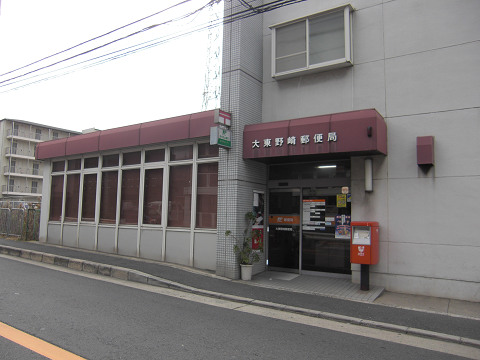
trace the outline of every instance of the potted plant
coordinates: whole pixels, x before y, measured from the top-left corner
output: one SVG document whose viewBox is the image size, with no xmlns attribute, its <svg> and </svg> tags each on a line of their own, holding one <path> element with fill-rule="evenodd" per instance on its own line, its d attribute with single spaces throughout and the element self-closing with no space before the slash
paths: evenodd
<svg viewBox="0 0 480 360">
<path fill-rule="evenodd" d="M 247 228 L 244 231 L 244 235 L 241 241 L 228 230 L 225 233 L 226 236 L 232 236 L 237 242 L 233 248 L 234 253 L 238 256 L 238 260 L 241 268 L 241 280 L 251 280 L 253 264 L 260 260 L 260 252 L 263 252 L 263 242 L 259 242 L 258 250 L 252 249 L 252 241 L 255 239 L 260 237 L 260 232 L 257 230 L 253 230 L 252 227 L 255 221 L 255 214 L 252 212 L 246 212 L 245 218 L 248 224 Z"/>
</svg>

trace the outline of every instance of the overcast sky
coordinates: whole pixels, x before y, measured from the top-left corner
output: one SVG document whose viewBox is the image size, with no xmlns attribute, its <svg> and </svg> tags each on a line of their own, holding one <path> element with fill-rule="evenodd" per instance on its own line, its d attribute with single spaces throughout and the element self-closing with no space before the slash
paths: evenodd
<svg viewBox="0 0 480 360">
<path fill-rule="evenodd" d="M 63 60 L 139 31 L 144 28 L 170 20 L 202 7 L 209 0 L 191 0 L 186 4 L 164 12 L 121 30 L 15 72 L 0 76 L 0 119 L 7 118 L 24 120 L 77 131 L 89 128 L 105 129 L 201 111 L 207 60 L 207 41 L 208 31 L 196 31 L 191 35 L 178 38 L 137 53 L 82 70 L 80 68 L 110 58 L 106 54 L 157 39 L 164 40 L 175 34 L 201 26 L 209 21 L 209 12 L 204 10 L 183 20 L 160 26 L 77 57 L 68 61 Z M 50 0 L 1 0 L 0 27 L 0 74 L 6 73 L 160 11 L 183 0 L 84 0 L 80 1 Z M 72 70 L 68 75 L 51 78 Z M 60 61 L 57 65 L 47 66 Z"/>
</svg>

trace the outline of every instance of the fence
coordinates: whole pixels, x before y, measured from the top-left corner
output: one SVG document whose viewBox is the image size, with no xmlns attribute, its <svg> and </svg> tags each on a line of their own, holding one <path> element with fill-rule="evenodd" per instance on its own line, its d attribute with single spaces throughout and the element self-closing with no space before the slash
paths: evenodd
<svg viewBox="0 0 480 360">
<path fill-rule="evenodd" d="M 22 238 L 24 240 L 38 240 L 39 235 L 40 213 L 39 204 L 18 203 L 16 202 L 12 204 L 0 204 L 0 235 L 9 236 L 14 236 Z"/>
</svg>

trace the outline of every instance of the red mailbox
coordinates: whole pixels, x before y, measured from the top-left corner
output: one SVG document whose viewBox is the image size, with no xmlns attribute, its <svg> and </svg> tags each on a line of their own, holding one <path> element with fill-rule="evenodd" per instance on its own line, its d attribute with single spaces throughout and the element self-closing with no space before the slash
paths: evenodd
<svg viewBox="0 0 480 360">
<path fill-rule="evenodd" d="M 351 263 L 371 265 L 378 263 L 379 257 L 379 223 L 371 221 L 361 222 L 355 222 L 351 221 L 351 235 L 350 258 Z"/>
</svg>

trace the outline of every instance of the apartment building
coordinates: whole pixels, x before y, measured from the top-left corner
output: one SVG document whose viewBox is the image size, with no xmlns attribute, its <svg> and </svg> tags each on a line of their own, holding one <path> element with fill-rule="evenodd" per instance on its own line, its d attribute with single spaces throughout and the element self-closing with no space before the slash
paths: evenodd
<svg viewBox="0 0 480 360">
<path fill-rule="evenodd" d="M 2 119 L 0 122 L 0 145 L 1 153 L 0 174 L 1 196 L 1 200 L 30 201 L 40 202 L 42 197 L 42 184 L 43 172 L 42 161 L 35 160 L 35 153 L 37 145 L 44 141 L 63 138 L 78 134 L 80 133 L 74 131 L 51 127 L 36 123 L 19 120 L 7 119 Z"/>
</svg>

